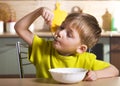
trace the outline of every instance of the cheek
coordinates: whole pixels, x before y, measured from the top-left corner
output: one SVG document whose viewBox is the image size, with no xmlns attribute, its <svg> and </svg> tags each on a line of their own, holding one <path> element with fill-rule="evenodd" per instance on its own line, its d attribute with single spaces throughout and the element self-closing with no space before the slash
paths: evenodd
<svg viewBox="0 0 120 86">
<path fill-rule="evenodd" d="M 80 44 L 79 41 L 75 40 L 72 40 L 72 41 L 67 44 L 71 47 L 70 48 L 76 49 Z"/>
<path fill-rule="evenodd" d="M 57 49 L 64 49 L 70 46 L 70 44 L 66 41 L 63 42 L 63 41 L 59 42 L 53 42 L 53 47 Z"/>
<path fill-rule="evenodd" d="M 61 46 L 64 48 L 69 48 L 67 49 L 75 48 L 76 47 L 76 43 L 73 41 L 64 41 L 64 43 L 61 43 Z"/>
</svg>

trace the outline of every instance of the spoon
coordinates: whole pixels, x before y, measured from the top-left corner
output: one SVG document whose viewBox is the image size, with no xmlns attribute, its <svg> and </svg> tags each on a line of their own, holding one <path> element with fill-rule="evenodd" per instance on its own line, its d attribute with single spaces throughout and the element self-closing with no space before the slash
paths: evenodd
<svg viewBox="0 0 120 86">
<path fill-rule="evenodd" d="M 53 39 L 55 40 L 55 35 L 53 34 L 55 34 L 51 29 L 50 27 L 49 29 L 50 31 Z"/>
<path fill-rule="evenodd" d="M 52 37 L 54 39 L 55 39 L 54 32 L 51 31 Z"/>
</svg>

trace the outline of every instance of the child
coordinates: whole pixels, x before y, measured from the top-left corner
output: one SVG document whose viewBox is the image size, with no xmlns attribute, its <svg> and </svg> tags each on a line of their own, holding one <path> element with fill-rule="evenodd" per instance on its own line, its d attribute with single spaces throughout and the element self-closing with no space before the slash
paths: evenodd
<svg viewBox="0 0 120 86">
<path fill-rule="evenodd" d="M 94 46 L 97 42 L 99 38 L 101 33 L 101 29 L 98 24 L 97 20 L 92 16 L 88 14 L 82 13 L 73 13 L 68 15 L 63 23 L 59 27 L 55 33 L 53 41 L 49 41 L 42 38 L 41 38 L 35 34 L 28 30 L 29 26 L 40 16 L 42 16 L 45 20 L 48 25 L 50 25 L 52 24 L 53 14 L 49 9 L 45 7 L 41 7 L 30 13 L 18 21 L 15 26 L 15 29 L 18 35 L 28 43 L 32 48 L 32 50 L 29 59 L 35 66 L 36 68 L 36 77 L 39 78 L 51 78 L 51 76 L 48 70 L 51 68 L 65 68 L 63 67 L 72 68 L 84 68 L 88 70 L 89 70 L 84 80 L 92 81 L 100 78 L 113 77 L 117 76 L 119 73 L 118 69 L 112 65 L 106 62 L 98 60 L 96 60 L 96 55 L 86 52 L 88 48 L 90 48 Z"/>
</svg>

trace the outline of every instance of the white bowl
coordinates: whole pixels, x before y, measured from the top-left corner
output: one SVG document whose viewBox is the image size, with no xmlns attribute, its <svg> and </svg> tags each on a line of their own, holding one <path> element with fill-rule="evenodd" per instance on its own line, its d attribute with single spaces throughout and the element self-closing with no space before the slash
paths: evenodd
<svg viewBox="0 0 120 86">
<path fill-rule="evenodd" d="M 54 80 L 55 80 L 61 83 L 75 83 L 79 82 L 83 80 L 87 72 L 87 70 L 80 68 L 52 68 L 54 69 L 50 69 L 49 71 L 51 74 Z"/>
</svg>

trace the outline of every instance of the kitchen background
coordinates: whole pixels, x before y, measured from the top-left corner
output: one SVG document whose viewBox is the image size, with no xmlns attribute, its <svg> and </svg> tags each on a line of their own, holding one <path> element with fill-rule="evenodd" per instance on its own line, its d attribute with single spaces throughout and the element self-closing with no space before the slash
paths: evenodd
<svg viewBox="0 0 120 86">
<path fill-rule="evenodd" d="M 4 21 L 4 23 L 12 22 L 16 22 L 17 21 L 24 16 L 34 10 L 40 7 L 47 7 L 51 9 L 51 10 L 55 10 L 55 5 L 57 1 L 61 4 L 61 10 L 63 10 L 67 12 L 67 13 L 71 13 L 74 6 L 75 7 L 79 7 L 82 12 L 89 13 L 96 17 L 99 22 L 100 26 L 103 30 L 103 32 L 106 31 L 106 33 L 113 29 L 111 27 L 112 17 L 116 18 L 116 12 L 118 16 L 119 15 L 120 15 L 119 11 L 120 5 L 120 1 L 106 0 L 0 0 L 0 3 L 4 3 L 7 4 L 4 8 L 4 9 L 7 14 L 3 16 L 2 17 L 3 13 L 2 14 L 0 10 L 0 17 L 1 21 Z M 3 57 L 7 55 L 1 55 L 0 58 L 0 74 L 18 74 L 18 66 L 16 66 L 17 64 L 17 56 L 18 55 L 14 54 L 15 55 L 14 57 L 16 58 L 9 57 L 5 58 Z M 33 24 L 34 32 L 44 31 L 48 31 L 48 27 L 45 25 L 44 21 L 40 16 Z M 109 39 L 105 38 L 104 40 L 104 38 L 98 42 L 103 43 L 104 43 L 104 60 L 109 62 Z M 27 72 L 34 73 L 34 71 L 31 71 L 29 68 Z M 2 61 L 4 60 L 7 60 L 7 62 Z M 8 15 L 8 18 L 6 18 L 6 15 Z M 11 40 L 13 39 L 9 39 L 9 43 Z M 13 52 L 9 52 L 10 55 Z M 117 15 L 117 19 L 115 20 L 119 19 Z M 0 7 L 1 10 L 3 8 L 1 7 Z M 6 32 L 9 30 L 5 30 Z M 6 27 L 3 28 L 6 29 Z M 118 26 L 119 28 L 119 25 Z M 14 50 L 15 52 L 15 49 Z"/>
<path fill-rule="evenodd" d="M 11 20 L 9 20 L 9 17 L 7 21 L 7 22 L 12 21 L 16 21 L 18 20 L 25 15 L 34 10 L 38 8 L 43 6 L 46 7 L 50 8 L 51 10 L 55 10 L 55 5 L 57 1 L 60 2 L 61 6 L 61 10 L 63 10 L 67 12 L 67 13 L 71 13 L 72 12 L 72 8 L 76 6 L 77 6 L 83 11 L 81 12 L 89 13 L 95 16 L 99 22 L 100 26 L 104 28 L 103 26 L 104 24 L 104 20 L 108 21 L 107 25 L 108 24 L 109 26 L 104 26 L 106 27 L 110 27 L 110 24 L 109 22 L 111 22 L 110 20 L 110 16 L 112 16 L 117 12 L 119 16 L 120 13 L 118 13 L 119 11 L 120 5 L 120 1 L 102 0 L 74 0 L 76 1 L 72 0 L 4 0 L 0 0 L 0 3 L 7 3 L 9 6 L 9 10 L 7 10 L 7 6 L 3 9 L 6 9 L 8 14 L 11 14 Z M 34 24 L 35 31 L 38 31 L 44 28 L 44 23 L 42 18 L 40 16 L 40 18 L 36 20 L 33 24 Z M 107 11 L 109 12 L 106 12 Z"/>
</svg>

